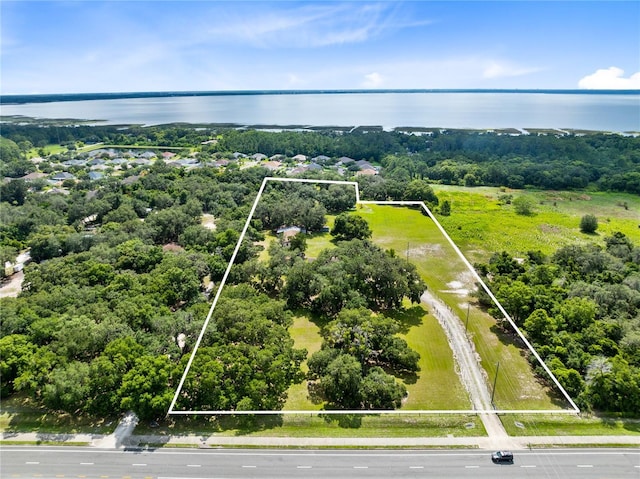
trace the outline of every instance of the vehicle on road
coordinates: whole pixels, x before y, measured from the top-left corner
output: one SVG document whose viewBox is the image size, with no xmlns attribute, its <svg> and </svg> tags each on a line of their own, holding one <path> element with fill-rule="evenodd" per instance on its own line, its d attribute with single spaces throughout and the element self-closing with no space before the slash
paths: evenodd
<svg viewBox="0 0 640 479">
<path fill-rule="evenodd" d="M 492 462 L 497 464 L 500 463 L 505 463 L 512 464 L 514 460 L 513 455 L 510 451 L 497 451 L 493 453 L 492 454 Z"/>
</svg>

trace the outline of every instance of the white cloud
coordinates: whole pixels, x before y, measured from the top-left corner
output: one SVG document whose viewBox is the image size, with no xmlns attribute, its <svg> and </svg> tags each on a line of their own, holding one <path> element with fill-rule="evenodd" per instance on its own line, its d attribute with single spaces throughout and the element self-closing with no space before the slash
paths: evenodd
<svg viewBox="0 0 640 479">
<path fill-rule="evenodd" d="M 624 70 L 614 66 L 607 69 L 599 69 L 595 72 L 582 78 L 578 83 L 579 88 L 590 89 L 640 89 L 640 71 L 633 74 L 628 78 L 624 78 Z"/>
<path fill-rule="evenodd" d="M 362 84 L 362 88 L 380 88 L 384 82 L 384 78 L 380 74 L 376 72 L 372 72 L 372 73 L 365 75 L 365 80 Z"/>
</svg>

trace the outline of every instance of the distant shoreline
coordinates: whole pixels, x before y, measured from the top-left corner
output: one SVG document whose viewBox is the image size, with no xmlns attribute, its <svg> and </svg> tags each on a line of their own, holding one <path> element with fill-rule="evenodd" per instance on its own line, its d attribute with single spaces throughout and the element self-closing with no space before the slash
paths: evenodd
<svg viewBox="0 0 640 479">
<path fill-rule="evenodd" d="M 569 89 L 399 89 L 329 89 L 327 90 L 234 90 L 212 91 L 171 91 L 149 92 L 76 93 L 0 95 L 0 104 L 8 105 L 57 102 L 151 98 L 184 97 L 274 95 L 312 95 L 325 94 L 329 95 L 352 94 L 386 94 L 390 93 L 425 94 L 435 93 L 440 94 L 472 93 L 503 94 L 551 94 L 590 95 L 640 95 L 640 90 L 591 90 Z"/>
</svg>

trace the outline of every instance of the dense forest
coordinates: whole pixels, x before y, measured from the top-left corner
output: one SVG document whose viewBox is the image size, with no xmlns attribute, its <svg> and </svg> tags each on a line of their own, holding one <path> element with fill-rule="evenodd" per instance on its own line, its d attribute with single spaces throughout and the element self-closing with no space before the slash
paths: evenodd
<svg viewBox="0 0 640 479">
<path fill-rule="evenodd" d="M 523 264 L 504 252 L 494 254 L 488 264 L 476 264 L 476 269 L 481 272 L 498 299 L 516 323 L 525 333 L 543 359 L 563 386 L 581 408 L 638 414 L 640 410 L 640 245 L 635 245 L 624 234 L 617 233 L 605 238 L 606 248 L 602 249 L 595 246 L 568 246 L 560 248 L 549 258 L 537 252 L 530 252 Z M 501 316 L 488 297 L 481 293 L 480 300 L 497 317 Z"/>
<path fill-rule="evenodd" d="M 475 132 L 434 132 L 422 135 L 377 131 L 273 132 L 181 127 L 72 127 L 5 124 L 0 139 L 0 169 L 8 179 L 0 187 L 0 260 L 12 261 L 27 248 L 33 261 L 25 266 L 23 289 L 17 298 L 0 298 L 1 397 L 20 393 L 53 410 L 107 416 L 133 408 L 144 420 L 165 415 L 208 311 L 210 297 L 223 276 L 263 178 L 276 174 L 260 166 L 180 168 L 159 159 L 147 165 L 132 165 L 94 181 L 83 175 L 82 167 L 64 167 L 78 176 L 53 189 L 46 179 L 15 179 L 35 171 L 49 176 L 57 164 L 88 154 L 76 149 L 88 144 L 143 146 L 159 153 L 163 146 L 179 147 L 205 161 L 232 157 L 233 152 L 312 156 L 325 155 L 322 171 L 305 173 L 308 178 L 346 179 L 357 170 L 348 170 L 343 177 L 330 167 L 342 156 L 367 160 L 381 168 L 379 176 L 356 176 L 363 200 L 410 199 L 440 205 L 429 183 L 555 188 L 592 188 L 640 193 L 640 138 L 611 135 L 505 135 Z M 398 408 L 405 393 L 397 378 L 416 372 L 417 354 L 395 335 L 400 325 L 380 314 L 400 306 L 403 299 L 416 300 L 425 287 L 412 265 L 370 243 L 367 225 L 351 216 L 339 215 L 333 231 L 336 247 L 321 253 L 313 263 L 306 259 L 304 234 L 286 244 L 273 243 L 265 260 L 257 260 L 264 232 L 291 223 L 319 232 L 326 214 L 340 214 L 355 205 L 350 189 L 335 185 L 307 188 L 289 184 L 266 191 L 239 251 L 214 319 L 218 327 L 204 338 L 201 355 L 196 356 L 179 407 L 241 410 L 282 408 L 288 387 L 304 378 L 299 368 L 306 352 L 295 348 L 287 332 L 293 310 L 302 309 L 326 318 L 322 349 L 309 359 L 310 393 L 331 407 Z M 479 270 L 568 391 L 587 409 L 638 414 L 640 410 L 640 246 L 618 233 L 606 239 L 606 248 L 569 245 L 547 258 L 533 251 L 523 263 L 499 252 Z M 215 228 L 203 226 L 204 214 L 214 216 Z M 50 144 L 66 145 L 57 152 L 45 151 Z M 35 150 L 40 162 L 29 161 Z"/>
</svg>

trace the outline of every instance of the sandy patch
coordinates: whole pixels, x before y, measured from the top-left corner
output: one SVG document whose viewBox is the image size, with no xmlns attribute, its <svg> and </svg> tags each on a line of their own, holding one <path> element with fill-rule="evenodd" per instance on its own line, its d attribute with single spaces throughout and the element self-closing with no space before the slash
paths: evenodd
<svg viewBox="0 0 640 479">
<path fill-rule="evenodd" d="M 21 291 L 22 285 L 24 278 L 24 271 L 19 271 L 11 276 L 11 278 L 6 282 L 4 282 L 0 288 L 0 297 L 17 297 Z"/>
</svg>

